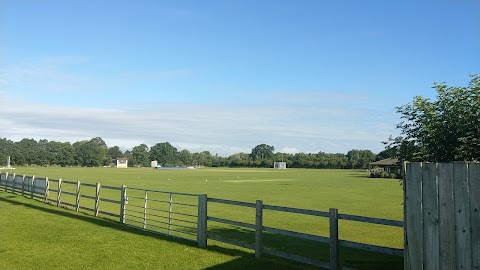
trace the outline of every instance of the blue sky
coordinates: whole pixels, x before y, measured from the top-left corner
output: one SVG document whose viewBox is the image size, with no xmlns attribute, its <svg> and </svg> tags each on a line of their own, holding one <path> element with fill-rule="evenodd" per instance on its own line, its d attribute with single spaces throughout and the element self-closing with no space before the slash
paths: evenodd
<svg viewBox="0 0 480 270">
<path fill-rule="evenodd" d="M 150 146 L 158 142 L 168 141 L 178 148 L 199 151 L 207 150 L 224 156 L 243 151 L 248 152 L 258 144 L 267 143 L 284 152 L 346 152 L 351 149 L 369 149 L 377 153 L 383 149 L 382 141 L 397 133 L 395 125 L 400 121 L 394 107 L 410 102 L 415 95 L 434 97 L 433 82 L 446 82 L 450 85 L 465 85 L 469 82 L 468 74 L 480 72 L 480 2 L 471 0 L 425 1 L 183 1 L 37 1 L 5 0 L 0 2 L 1 29 L 0 96 L 0 137 L 19 140 L 25 137 L 73 142 L 100 136 L 111 146 L 118 145 L 125 150 L 143 142 Z"/>
</svg>

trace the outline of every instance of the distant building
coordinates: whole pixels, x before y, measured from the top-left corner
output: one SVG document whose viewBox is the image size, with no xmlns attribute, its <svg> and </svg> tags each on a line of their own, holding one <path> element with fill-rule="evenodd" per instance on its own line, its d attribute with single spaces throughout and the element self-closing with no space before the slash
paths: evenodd
<svg viewBox="0 0 480 270">
<path fill-rule="evenodd" d="M 128 168 L 128 159 L 126 158 L 117 158 L 116 161 L 116 167 L 119 168 Z"/>
<path fill-rule="evenodd" d="M 274 162 L 274 168 L 279 169 L 285 169 L 287 168 L 286 163 L 287 162 Z"/>
</svg>

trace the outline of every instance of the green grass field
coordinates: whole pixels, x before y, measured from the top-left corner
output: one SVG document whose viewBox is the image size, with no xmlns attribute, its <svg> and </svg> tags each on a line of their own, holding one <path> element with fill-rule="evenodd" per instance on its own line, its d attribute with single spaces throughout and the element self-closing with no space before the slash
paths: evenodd
<svg viewBox="0 0 480 270">
<path fill-rule="evenodd" d="M 338 208 L 340 213 L 350 214 L 389 219 L 403 220 L 403 192 L 397 180 L 367 178 L 367 171 L 290 169 L 286 170 L 260 169 L 209 169 L 187 170 L 155 170 L 148 168 L 141 169 L 131 168 L 127 169 L 105 168 L 57 168 L 25 167 L 16 169 L 14 173 L 74 181 L 79 180 L 86 183 L 94 183 L 99 182 L 103 185 L 135 187 L 201 194 L 206 194 L 210 197 L 250 202 L 260 199 L 266 204 L 318 210 L 328 212 L 328 208 Z M 339 235 L 341 239 L 383 246 L 399 248 L 403 248 L 403 230 L 400 228 L 339 220 Z M 319 235 L 328 236 L 328 218 L 302 216 L 294 214 L 264 211 L 264 226 L 273 227 Z M 341 248 L 341 260 L 345 265 L 361 269 L 403 269 L 403 258 L 363 252 Z M 328 260 L 328 246 L 317 243 L 301 242 L 273 235 L 265 235 L 265 246 L 322 260 Z M 253 223 L 255 216 L 254 209 L 245 208 L 209 203 L 209 216 L 224 218 L 245 222 Z M 209 232 L 248 242 L 253 242 L 253 235 L 250 231 L 209 222 Z M 178 268 L 205 269 L 214 265 L 224 265 L 229 259 L 219 257 L 219 262 L 212 258 L 211 266 L 206 267 L 195 264 Z M 100 196 L 119 200 L 119 192 L 103 189 Z M 118 213 L 118 205 L 100 204 L 100 208 Z M 262 262 L 254 262 L 247 267 L 241 267 L 241 262 L 237 269 L 245 268 L 262 269 Z M 218 247 L 235 249 L 209 240 L 209 248 Z M 172 245 L 185 245 L 172 240 Z M 162 267 L 166 269 L 176 268 L 173 265 Z M 168 244 L 169 238 L 160 238 Z M 280 263 L 289 263 L 282 260 L 274 260 Z M 138 237 L 138 232 L 130 237 Z M 56 197 L 54 192 L 50 197 Z M 41 218 L 41 212 L 37 216 Z"/>
</svg>

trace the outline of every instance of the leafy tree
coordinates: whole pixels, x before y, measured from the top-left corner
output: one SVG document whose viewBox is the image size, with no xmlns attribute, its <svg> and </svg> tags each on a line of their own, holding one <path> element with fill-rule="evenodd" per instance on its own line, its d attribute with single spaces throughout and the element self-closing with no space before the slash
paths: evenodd
<svg viewBox="0 0 480 270">
<path fill-rule="evenodd" d="M 347 154 L 348 162 L 351 168 L 354 169 L 359 169 L 359 168 L 363 169 L 367 168 L 369 163 L 375 160 L 375 155 L 372 151 L 368 150 L 360 150 L 352 149 L 354 150 L 350 150 Z"/>
<path fill-rule="evenodd" d="M 168 142 L 164 142 L 162 143 L 158 143 L 150 148 L 150 153 L 153 160 L 157 160 L 159 164 L 163 166 L 167 165 L 171 165 L 175 164 L 177 155 L 177 149 L 174 147 Z"/>
<path fill-rule="evenodd" d="M 17 160 L 19 153 L 17 150 L 16 144 L 12 141 L 5 138 L 0 138 L 0 163 L 2 166 L 6 165 L 8 156 L 12 157 L 11 158 L 11 164 L 14 165 L 21 165 Z"/>
<path fill-rule="evenodd" d="M 107 154 L 110 158 L 111 159 L 115 159 L 121 157 L 123 157 L 124 154 L 123 153 L 120 149 L 119 146 L 115 146 L 108 148 L 107 153 Z"/>
<path fill-rule="evenodd" d="M 259 159 L 263 160 L 272 158 L 274 154 L 274 147 L 266 144 L 261 144 L 259 145 L 258 145 L 252 149 L 251 155 L 254 160 Z"/>
<path fill-rule="evenodd" d="M 179 152 L 178 153 L 178 160 L 184 165 L 191 165 L 192 163 L 192 155 L 188 150 L 184 149 Z"/>
<path fill-rule="evenodd" d="M 89 141 L 80 141 L 73 144 L 74 151 L 75 155 L 75 161 L 77 165 L 84 166 L 92 167 L 101 166 L 106 161 L 105 154 L 105 146 L 99 143 L 99 141 L 95 138 Z"/>
<path fill-rule="evenodd" d="M 448 86 L 444 83 L 434 84 L 437 94 L 437 99 L 433 101 L 421 96 L 414 97 L 413 101 L 397 108 L 397 113 L 401 114 L 402 121 L 396 126 L 401 132 L 402 137 L 390 138 L 389 143 L 386 148 L 394 151 L 401 160 L 418 161 L 444 162 L 453 161 L 480 161 L 480 75 L 471 75 L 471 80 L 467 87 L 460 87 Z"/>
<path fill-rule="evenodd" d="M 146 167 L 150 166 L 150 163 L 151 159 L 148 146 L 144 144 L 141 144 L 132 148 L 131 154 L 132 164 L 139 165 Z"/>
</svg>

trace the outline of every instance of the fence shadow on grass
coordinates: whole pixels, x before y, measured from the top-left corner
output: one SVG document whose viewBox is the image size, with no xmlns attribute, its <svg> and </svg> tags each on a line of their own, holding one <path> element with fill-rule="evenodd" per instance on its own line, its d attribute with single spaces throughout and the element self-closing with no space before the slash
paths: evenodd
<svg viewBox="0 0 480 270">
<path fill-rule="evenodd" d="M 287 236 L 263 232 L 263 244 L 265 248 L 297 255 L 313 259 L 320 261 L 329 262 L 330 247 L 328 243 L 324 243 Z M 383 254 L 362 250 L 345 247 L 340 247 L 340 260 L 342 265 L 358 269 L 370 269 L 375 270 L 386 269 L 399 270 L 403 269 L 403 257 Z M 214 235 L 227 239 L 231 239 L 253 245 L 255 237 L 255 231 L 243 228 L 219 228 L 209 228 L 208 233 Z M 296 266 L 301 265 L 301 269 L 319 269 L 295 262 Z M 219 266 L 220 268 L 210 268 L 213 269 L 229 269 L 220 267 L 224 266 Z M 269 255 L 265 255 L 265 259 L 269 259 Z M 236 262 L 229 262 L 234 266 Z"/>
<path fill-rule="evenodd" d="M 0 190 L 0 202 L 8 203 L 18 206 L 24 207 L 51 214 L 73 219 L 80 220 L 104 227 L 143 236 L 152 237 L 161 240 L 185 245 L 196 248 L 197 244 L 194 242 L 167 236 L 124 225 L 116 221 L 107 218 L 90 216 L 88 213 L 79 212 L 69 209 L 62 209 L 52 205 L 46 205 L 39 201 L 35 200 L 20 201 L 21 198 L 28 199 L 19 195 L 8 195 Z M 255 259 L 253 254 L 236 248 L 231 248 L 215 245 L 210 245 L 205 249 L 218 253 L 236 257 L 234 260 L 207 268 L 212 270 L 221 269 L 267 269 L 273 265 L 277 269 L 306 269 L 304 268 L 298 268 L 288 262 L 281 264 L 278 260 L 268 259 L 259 261 Z"/>
<path fill-rule="evenodd" d="M 83 212 L 75 212 L 71 209 L 64 209 L 58 208 L 52 205 L 46 205 L 37 200 L 19 201 L 19 198 L 27 198 L 20 195 L 8 195 L 4 193 L 0 197 L 0 201 L 44 212 L 61 216 L 80 220 L 104 227 L 131 233 L 138 235 L 152 237 L 156 238 L 160 240 L 172 242 L 193 247 L 198 247 L 195 242 L 189 241 L 147 231 L 137 228 L 126 226 L 114 220 L 101 217 L 95 217 Z M 320 269 L 315 267 L 290 261 L 267 255 L 264 255 L 260 261 L 254 258 L 253 251 L 248 252 L 238 248 L 230 248 L 218 245 L 209 240 L 208 250 L 227 255 L 237 257 L 236 259 L 207 268 L 204 270 L 238 269 L 269 269 L 273 268 L 278 269 Z M 328 262 L 329 258 L 329 244 L 264 232 L 263 239 L 265 248 L 267 248 Z M 359 269 L 403 269 L 403 258 L 399 257 L 354 249 L 341 247 L 340 252 L 341 264 L 349 267 L 353 267 Z M 226 228 L 209 226 L 208 234 L 216 235 L 228 239 L 232 239 L 250 244 L 254 244 L 255 232 L 252 230 L 241 228 Z"/>
</svg>

